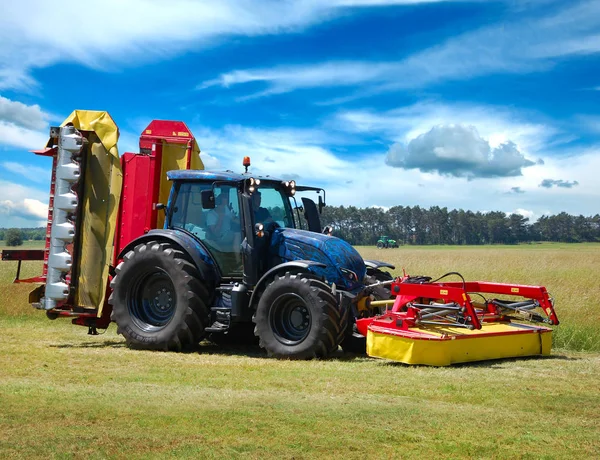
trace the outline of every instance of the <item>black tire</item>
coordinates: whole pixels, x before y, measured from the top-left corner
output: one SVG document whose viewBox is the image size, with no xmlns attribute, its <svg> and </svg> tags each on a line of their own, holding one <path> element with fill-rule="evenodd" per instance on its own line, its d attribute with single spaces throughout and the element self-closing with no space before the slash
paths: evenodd
<svg viewBox="0 0 600 460">
<path fill-rule="evenodd" d="M 372 269 L 367 272 L 364 281 L 365 285 L 369 284 L 373 284 L 376 282 L 380 282 L 389 281 L 394 279 L 392 275 L 388 272 L 377 269 Z M 380 286 L 373 288 L 373 295 L 375 296 L 375 300 L 386 300 L 391 298 L 391 289 L 389 284 L 384 286 Z"/>
<path fill-rule="evenodd" d="M 377 244 L 377 248 L 380 249 L 384 248 L 384 244 L 382 242 L 378 242 Z"/>
<path fill-rule="evenodd" d="M 341 347 L 345 352 L 349 352 L 357 354 L 366 354 L 366 337 L 359 333 L 356 326 L 355 318 L 351 318 L 348 325 L 345 336 L 341 343 Z M 375 283 L 378 281 L 386 281 L 394 278 L 387 272 L 382 271 L 378 269 L 372 269 L 365 277 L 363 283 L 366 285 L 370 285 Z M 374 300 L 387 300 L 391 298 L 391 291 L 389 286 L 378 286 L 371 289 L 371 294 Z"/>
<path fill-rule="evenodd" d="M 180 351 L 197 345 L 204 336 L 204 330 L 209 320 L 210 289 L 200 280 L 200 276 L 195 266 L 186 258 L 184 253 L 168 243 L 149 242 L 137 246 L 126 254 L 123 260 L 116 268 L 116 275 L 111 282 L 112 292 L 109 301 L 113 308 L 111 318 L 117 325 L 117 332 L 125 337 L 128 346 L 132 348 L 171 351 Z"/>
<path fill-rule="evenodd" d="M 255 324 L 255 334 L 260 340 L 260 346 L 266 350 L 270 356 L 278 358 L 299 359 L 325 358 L 337 349 L 344 334 L 346 319 L 345 312 L 341 310 L 329 286 L 321 281 L 315 279 L 308 274 L 292 274 L 288 272 L 282 277 L 276 275 L 272 282 L 266 287 L 261 296 L 253 320 Z"/>
</svg>

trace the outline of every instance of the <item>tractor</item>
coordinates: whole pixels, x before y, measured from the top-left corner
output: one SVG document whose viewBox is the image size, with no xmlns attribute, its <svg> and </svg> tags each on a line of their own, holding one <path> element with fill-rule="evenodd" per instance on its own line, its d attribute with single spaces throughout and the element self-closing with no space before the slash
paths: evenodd
<svg viewBox="0 0 600 460">
<path fill-rule="evenodd" d="M 321 198 L 318 207 L 310 198 L 302 197 L 302 206 L 293 206 L 296 192 L 322 192 L 319 188 L 297 186 L 295 182 L 243 173 L 184 170 L 166 173 L 173 186 L 165 212 L 165 229 L 155 229 L 132 241 L 124 249 L 111 284 L 112 319 L 131 347 L 176 350 L 195 345 L 208 334 L 216 341 L 221 341 L 226 334 L 240 333 L 250 325 L 269 355 L 282 358 L 301 358 L 324 357 L 341 347 L 354 350 L 360 347 L 360 337 L 352 337 L 352 327 L 358 314 L 357 300 L 377 295 L 389 297 L 389 291 L 365 286 L 391 277 L 379 269 L 392 266 L 383 262 L 365 261 L 351 245 L 321 230 L 319 212 L 326 204 Z M 308 229 L 297 228 L 302 221 L 306 222 Z"/>
<path fill-rule="evenodd" d="M 397 248 L 398 244 L 396 240 L 389 238 L 389 236 L 383 235 L 378 240 L 376 245 L 378 249 L 387 248 Z"/>
</svg>

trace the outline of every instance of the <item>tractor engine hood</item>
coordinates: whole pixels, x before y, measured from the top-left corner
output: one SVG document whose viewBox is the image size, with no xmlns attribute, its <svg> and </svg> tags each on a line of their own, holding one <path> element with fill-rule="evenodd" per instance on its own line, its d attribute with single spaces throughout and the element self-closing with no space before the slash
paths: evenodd
<svg viewBox="0 0 600 460">
<path fill-rule="evenodd" d="M 279 257 L 282 262 L 297 260 L 308 260 L 325 264 L 327 268 L 315 267 L 312 271 L 318 275 L 323 277 L 330 283 L 335 283 L 339 288 L 355 292 L 363 287 L 363 281 L 366 271 L 365 263 L 359 253 L 347 242 L 338 238 L 304 230 L 285 228 L 279 228 L 274 231 L 271 242 L 271 254 Z"/>
</svg>

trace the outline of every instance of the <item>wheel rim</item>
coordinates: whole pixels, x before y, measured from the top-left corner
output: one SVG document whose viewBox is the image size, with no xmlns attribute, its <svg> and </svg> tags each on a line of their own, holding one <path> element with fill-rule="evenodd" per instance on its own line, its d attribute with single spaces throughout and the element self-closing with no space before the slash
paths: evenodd
<svg viewBox="0 0 600 460">
<path fill-rule="evenodd" d="M 301 343 L 309 334 L 312 323 L 310 311 L 303 298 L 296 294 L 292 293 L 288 293 L 279 297 L 274 301 L 270 310 L 269 317 L 270 326 L 277 340 L 286 345 L 295 345 Z"/>
<path fill-rule="evenodd" d="M 135 324 L 141 329 L 148 332 L 162 329 L 168 324 L 175 314 L 176 306 L 176 292 L 170 277 L 165 271 L 158 269 L 156 271 L 144 274 L 137 279 L 130 290 L 127 302 L 129 312 Z"/>
</svg>

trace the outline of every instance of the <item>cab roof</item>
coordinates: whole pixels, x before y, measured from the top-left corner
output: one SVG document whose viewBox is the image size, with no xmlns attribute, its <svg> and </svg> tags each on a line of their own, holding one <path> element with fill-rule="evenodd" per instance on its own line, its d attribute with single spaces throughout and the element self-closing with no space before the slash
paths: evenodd
<svg viewBox="0 0 600 460">
<path fill-rule="evenodd" d="M 167 178 L 170 180 L 206 181 L 218 181 L 241 182 L 251 177 L 267 182 L 275 182 L 279 183 L 284 181 L 282 179 L 274 177 L 256 175 L 249 173 L 242 174 L 231 171 L 216 171 L 194 170 L 173 170 L 167 172 Z"/>
</svg>

